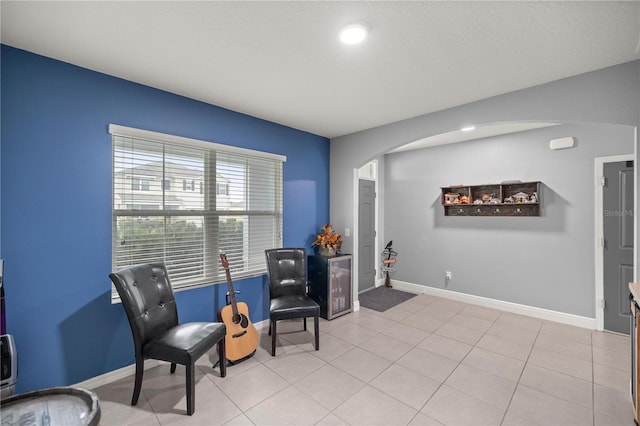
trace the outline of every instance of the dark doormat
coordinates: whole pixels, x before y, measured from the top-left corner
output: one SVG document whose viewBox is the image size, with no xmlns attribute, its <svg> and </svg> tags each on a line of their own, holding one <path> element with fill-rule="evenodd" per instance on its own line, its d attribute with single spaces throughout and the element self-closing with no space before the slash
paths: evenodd
<svg viewBox="0 0 640 426">
<path fill-rule="evenodd" d="M 360 306 L 381 312 L 383 312 L 417 295 L 416 294 L 400 291 L 385 286 L 381 286 L 374 289 L 359 294 Z"/>
</svg>

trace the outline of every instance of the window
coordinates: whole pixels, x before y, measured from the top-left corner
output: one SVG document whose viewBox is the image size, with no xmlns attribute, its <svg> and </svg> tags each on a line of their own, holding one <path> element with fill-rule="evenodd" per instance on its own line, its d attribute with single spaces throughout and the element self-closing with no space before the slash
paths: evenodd
<svg viewBox="0 0 640 426">
<path fill-rule="evenodd" d="M 216 194 L 219 195 L 228 195 L 228 185 L 226 182 L 224 183 L 217 182 L 216 185 Z"/>
<path fill-rule="evenodd" d="M 150 189 L 150 181 L 147 179 L 145 179 L 137 177 L 131 177 L 131 189 L 134 191 L 149 191 Z"/>
<path fill-rule="evenodd" d="M 119 126 L 110 125 L 109 130 L 112 135 L 113 155 L 112 269 L 116 270 L 134 264 L 150 262 L 165 262 L 175 289 L 205 285 L 224 281 L 225 274 L 219 263 L 219 253 L 226 253 L 235 279 L 267 273 L 263 250 L 282 246 L 282 166 L 286 158 L 282 156 Z M 171 181 L 184 183 L 170 186 Z M 119 298 L 113 289 L 113 298 Z"/>
<path fill-rule="evenodd" d="M 195 181 L 193 180 L 191 180 L 183 179 L 183 191 L 194 191 L 195 185 Z"/>
</svg>

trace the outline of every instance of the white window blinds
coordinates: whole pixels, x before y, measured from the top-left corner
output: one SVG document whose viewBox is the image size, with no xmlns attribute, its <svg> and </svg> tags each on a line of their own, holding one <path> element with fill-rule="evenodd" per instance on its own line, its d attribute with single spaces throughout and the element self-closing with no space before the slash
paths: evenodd
<svg viewBox="0 0 640 426">
<path fill-rule="evenodd" d="M 264 249 L 282 246 L 282 166 L 286 158 L 282 156 L 119 126 L 110 125 L 109 130 L 112 135 L 113 153 L 112 267 L 114 271 L 130 265 L 151 262 L 164 262 L 170 275 L 174 289 L 205 285 L 224 280 L 224 272 L 219 263 L 219 253 L 226 253 L 234 279 L 266 273 Z"/>
</svg>

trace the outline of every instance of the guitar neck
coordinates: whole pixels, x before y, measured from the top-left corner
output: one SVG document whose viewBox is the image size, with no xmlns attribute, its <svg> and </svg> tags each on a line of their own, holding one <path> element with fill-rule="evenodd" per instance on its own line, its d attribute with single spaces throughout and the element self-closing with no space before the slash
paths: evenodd
<svg viewBox="0 0 640 426">
<path fill-rule="evenodd" d="M 228 266 L 225 270 L 228 289 L 229 296 L 233 314 L 234 316 L 238 315 L 237 305 L 236 303 L 235 294 L 232 283 L 230 272 Z"/>
</svg>

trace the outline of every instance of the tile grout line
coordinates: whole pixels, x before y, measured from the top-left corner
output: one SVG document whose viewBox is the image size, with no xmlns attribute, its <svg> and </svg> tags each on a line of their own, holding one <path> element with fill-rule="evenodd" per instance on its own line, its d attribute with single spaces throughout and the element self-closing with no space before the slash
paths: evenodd
<svg viewBox="0 0 640 426">
<path fill-rule="evenodd" d="M 460 361 L 454 360 L 458 362 L 456 366 L 443 380 L 427 400 L 423 404 L 422 406 L 417 412 L 412 419 L 413 420 L 419 413 L 423 413 L 422 411 L 429 402 L 433 397 L 442 387 L 449 378 L 459 367 L 462 363 L 476 346 L 479 341 L 487 334 L 485 330 L 482 335 L 471 348 Z M 459 342 L 458 340 L 450 338 L 445 336 L 437 335 L 436 332 L 438 330 L 446 324 L 453 318 L 461 313 L 466 307 L 459 311 L 452 317 L 437 328 L 428 336 L 419 343 L 414 346 L 415 349 L 416 347 L 430 336 L 435 334 L 438 336 L 450 339 Z M 497 318 L 492 321 L 491 325 L 495 324 L 495 323 L 502 314 L 500 314 Z M 475 399 L 475 396 L 467 394 L 466 392 L 461 392 Z M 465 343 L 464 341 L 459 343 Z M 439 354 L 435 355 L 443 356 Z M 439 422 L 436 418 L 435 420 Z"/>
<path fill-rule="evenodd" d="M 504 422 L 516 392 L 517 392 L 523 374 L 528 364 L 532 352 L 536 342 L 540 334 L 544 321 L 543 321 L 537 331 L 536 336 L 532 343 L 522 369 L 519 376 L 510 399 L 505 410 L 503 417 L 500 423 L 502 425 Z"/>
</svg>

